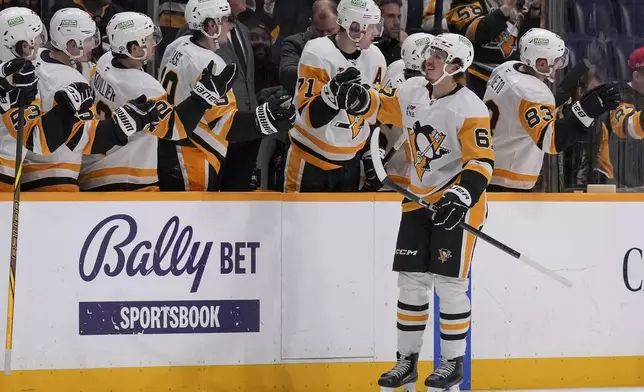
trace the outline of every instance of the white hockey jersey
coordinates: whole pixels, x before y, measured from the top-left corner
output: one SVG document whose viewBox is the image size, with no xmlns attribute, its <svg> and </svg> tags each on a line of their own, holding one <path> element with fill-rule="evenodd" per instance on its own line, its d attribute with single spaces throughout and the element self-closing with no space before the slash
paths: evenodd
<svg viewBox="0 0 644 392">
<path fill-rule="evenodd" d="M 342 163 L 352 159 L 365 145 L 370 133 L 369 123 L 375 123 L 378 104 L 378 91 L 382 86 L 386 71 L 386 61 L 379 49 L 374 44 L 365 50 L 355 52 L 355 56 L 345 56 L 336 45 L 332 37 L 324 37 L 310 40 L 305 47 L 299 62 L 297 93 L 294 99 L 294 104 L 298 111 L 295 127 L 289 132 L 294 147 L 303 151 L 306 162 L 325 170 L 340 168 Z M 315 129 L 311 122 L 311 114 L 310 105 L 313 100 L 320 96 L 321 90 L 334 76 L 351 67 L 356 67 L 361 73 L 362 83 L 374 87 L 370 91 L 372 101 L 368 112 L 363 116 L 350 115 L 343 109 L 327 124 Z"/>
<path fill-rule="evenodd" d="M 489 79 L 484 99 L 490 113 L 494 147 L 496 158 L 492 184 L 515 189 L 533 189 L 540 173 L 545 153 L 556 154 L 555 139 L 555 98 L 545 83 L 533 76 L 519 71 L 520 62 L 510 61 L 496 68 Z"/>
<path fill-rule="evenodd" d="M 109 52 L 100 57 L 90 82 L 96 93 L 96 109 L 99 115 L 110 116 L 113 110 L 142 95 L 156 102 L 160 115 L 159 125 L 150 132 L 138 132 L 130 136 L 126 145 L 114 147 L 106 154 L 97 154 L 84 157 L 79 181 L 81 190 L 105 191 L 112 190 L 129 190 L 152 191 L 158 190 L 157 162 L 157 137 L 175 140 L 185 139 L 187 134 L 173 107 L 167 100 L 166 92 L 158 81 L 141 69 L 127 69 L 113 63 L 113 54 Z"/>
<path fill-rule="evenodd" d="M 82 152 L 72 152 L 67 146 L 63 145 L 56 151 L 50 155 L 41 155 L 31 152 L 26 152 L 23 170 L 22 189 L 28 191 L 79 191 L 77 182 L 82 160 Z M 36 72 L 39 79 L 38 84 L 39 93 L 41 98 L 41 108 L 44 113 L 51 110 L 55 104 L 54 96 L 57 91 L 72 83 L 88 81 L 75 68 L 59 62 L 49 56 L 50 51 L 41 49 L 35 62 Z"/>
<path fill-rule="evenodd" d="M 393 148 L 401 136 L 405 138 L 403 143 L 390 159 L 387 164 L 386 168 L 389 175 L 392 180 L 399 185 L 406 187 L 410 184 L 409 174 L 411 159 L 411 151 L 406 137 L 401 127 L 394 126 L 383 124 L 381 128 L 382 133 L 386 136 L 388 142 L 386 151 L 390 151 Z M 389 65 L 384 82 L 384 88 L 394 89 L 399 87 L 405 82 L 404 69 L 406 68 L 402 59 L 394 62 Z"/>
<path fill-rule="evenodd" d="M 477 189 L 470 189 L 473 199 L 478 200 L 479 196 L 484 193 L 492 174 L 495 156 L 490 138 L 490 121 L 487 109 L 483 103 L 472 91 L 460 85 L 451 93 L 438 99 L 431 99 L 427 80 L 423 77 L 415 77 L 408 80 L 397 90 L 383 90 L 380 97 L 381 107 L 378 113 L 379 122 L 401 126 L 406 131 L 411 152 L 410 191 L 432 203 L 436 202 L 442 195 L 444 189 L 453 184 L 466 181 L 477 184 Z M 422 208 L 417 203 L 409 203 L 402 210 L 407 211 Z"/>
<path fill-rule="evenodd" d="M 209 164 L 219 173 L 222 162 L 227 153 L 228 145 L 227 136 L 232 124 L 234 115 L 237 111 L 236 99 L 231 89 L 216 105 L 207 110 L 191 136 L 192 146 L 184 144 L 174 144 L 175 154 L 171 159 L 178 162 L 185 185 L 185 190 L 204 191 L 208 188 L 209 179 Z M 226 66 L 225 61 L 214 52 L 195 44 L 190 36 L 185 36 L 177 39 L 167 46 L 161 62 L 159 79 L 168 94 L 168 102 L 176 104 L 191 96 L 191 92 L 204 69 L 208 66 L 212 60 L 215 64 L 214 73 L 219 74 Z"/>
</svg>

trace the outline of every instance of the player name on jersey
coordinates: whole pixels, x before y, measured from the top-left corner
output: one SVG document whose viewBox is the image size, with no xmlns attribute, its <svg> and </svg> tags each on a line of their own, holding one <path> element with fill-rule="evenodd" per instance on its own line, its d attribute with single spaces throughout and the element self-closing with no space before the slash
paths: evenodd
<svg viewBox="0 0 644 392">
<path fill-rule="evenodd" d="M 97 92 L 105 98 L 112 102 L 115 102 L 115 89 L 106 81 L 102 78 L 100 74 L 96 73 L 96 74 L 92 81 L 93 87 Z"/>
</svg>

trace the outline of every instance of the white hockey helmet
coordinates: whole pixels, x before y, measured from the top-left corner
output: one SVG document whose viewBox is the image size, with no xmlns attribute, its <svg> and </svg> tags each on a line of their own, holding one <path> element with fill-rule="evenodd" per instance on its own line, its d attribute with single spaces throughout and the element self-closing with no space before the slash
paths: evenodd
<svg viewBox="0 0 644 392">
<path fill-rule="evenodd" d="M 0 11 L 0 41 L 4 47 L 8 49 L 15 57 L 24 57 L 30 59 L 34 59 L 38 49 L 43 47 L 47 42 L 48 38 L 46 29 L 39 16 L 33 11 L 27 8 L 21 7 L 10 7 Z M 23 53 L 21 47 L 19 51 L 16 45 L 24 40 L 32 49 L 28 56 Z"/>
<path fill-rule="evenodd" d="M 545 76 L 553 83 L 554 77 L 557 70 L 565 68 L 568 64 L 568 51 L 563 40 L 556 34 L 548 30 L 539 28 L 532 28 L 525 33 L 521 38 L 519 42 L 520 59 L 523 64 L 533 69 L 538 73 Z M 537 61 L 541 59 L 547 60 L 548 72 L 540 71 L 537 67 Z"/>
<path fill-rule="evenodd" d="M 423 55 L 423 51 L 426 46 L 430 45 L 434 38 L 434 35 L 426 33 L 414 33 L 416 34 L 409 35 L 402 44 L 401 52 L 401 56 L 404 62 L 406 69 L 414 71 L 421 71 L 424 60 Z"/>
<path fill-rule="evenodd" d="M 381 15 L 380 9 L 373 0 L 341 0 L 337 8 L 337 22 L 349 35 L 352 40 L 357 43 L 360 41 L 370 27 L 373 29 L 375 38 L 381 36 L 384 28 L 384 24 Z"/>
<path fill-rule="evenodd" d="M 218 38 L 222 30 L 222 27 L 231 14 L 231 9 L 228 0 L 189 0 L 186 5 L 185 11 L 184 15 L 189 28 L 192 30 L 196 30 L 200 31 L 206 36 L 212 39 Z M 218 32 L 214 35 L 207 34 L 204 28 L 204 24 L 207 19 L 213 19 L 218 27 Z"/>
<path fill-rule="evenodd" d="M 106 28 L 111 51 L 116 54 L 125 55 L 135 60 L 145 60 L 148 54 L 148 50 L 158 45 L 162 38 L 161 32 L 158 26 L 157 27 L 149 16 L 136 12 L 121 12 L 115 14 L 110 20 Z M 144 56 L 139 58 L 133 57 L 128 48 L 128 44 L 134 42 L 144 50 Z"/>
<path fill-rule="evenodd" d="M 84 57 L 86 53 L 97 47 L 101 44 L 100 34 L 94 21 L 88 13 L 78 8 L 65 8 L 56 12 L 53 16 L 50 22 L 50 36 L 52 46 L 68 55 L 70 59 L 76 59 Z M 67 42 L 74 41 L 79 49 L 81 54 L 74 55 L 70 54 L 67 49 Z"/>
<path fill-rule="evenodd" d="M 474 54 L 474 49 L 470 40 L 462 35 L 450 33 L 445 33 L 437 36 L 433 39 L 431 44 L 427 46 L 423 52 L 423 58 L 425 62 L 433 53 L 439 52 L 446 58 L 443 66 L 443 75 L 431 85 L 436 85 L 442 81 L 446 76 L 452 76 L 464 71 L 472 65 Z M 460 60 L 461 64 L 456 70 L 451 73 L 447 72 L 447 66 L 453 63 L 456 59 Z M 422 71 L 424 72 L 424 65 Z"/>
</svg>

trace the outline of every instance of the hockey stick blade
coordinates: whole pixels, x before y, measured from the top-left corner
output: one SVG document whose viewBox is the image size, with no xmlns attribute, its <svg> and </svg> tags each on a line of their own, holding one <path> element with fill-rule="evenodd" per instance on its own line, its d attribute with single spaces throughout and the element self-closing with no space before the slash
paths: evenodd
<svg viewBox="0 0 644 392">
<path fill-rule="evenodd" d="M 556 281 L 567 287 L 572 287 L 572 282 L 552 271 L 528 257 L 515 250 L 481 231 L 461 221 L 458 226 L 464 230 L 469 232 L 512 257 L 519 260 Z M 430 203 L 404 188 L 398 185 L 389 178 L 381 161 L 378 154 L 379 146 L 378 142 L 379 138 L 380 128 L 376 128 L 373 132 L 370 142 L 371 157 L 376 175 L 382 184 L 406 197 L 406 198 L 419 204 L 426 209 L 433 212 L 435 211 L 435 207 Z"/>
</svg>

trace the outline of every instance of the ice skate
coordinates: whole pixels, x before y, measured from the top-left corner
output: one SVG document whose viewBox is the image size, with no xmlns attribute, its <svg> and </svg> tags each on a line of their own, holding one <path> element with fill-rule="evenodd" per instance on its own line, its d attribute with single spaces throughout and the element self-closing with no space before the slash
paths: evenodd
<svg viewBox="0 0 644 392">
<path fill-rule="evenodd" d="M 460 390 L 459 386 L 463 379 L 463 357 L 459 357 L 451 360 L 442 360 L 437 369 L 425 380 L 425 384 L 428 388 L 428 392 L 459 392 Z"/>
<path fill-rule="evenodd" d="M 393 369 L 387 372 L 383 373 L 378 381 L 378 384 L 381 388 L 381 392 L 394 392 L 398 387 L 403 387 L 402 392 L 415 392 L 415 383 L 418 378 L 417 366 L 418 358 L 418 354 L 412 354 L 408 356 L 402 356 L 397 352 L 397 362 Z"/>
</svg>

